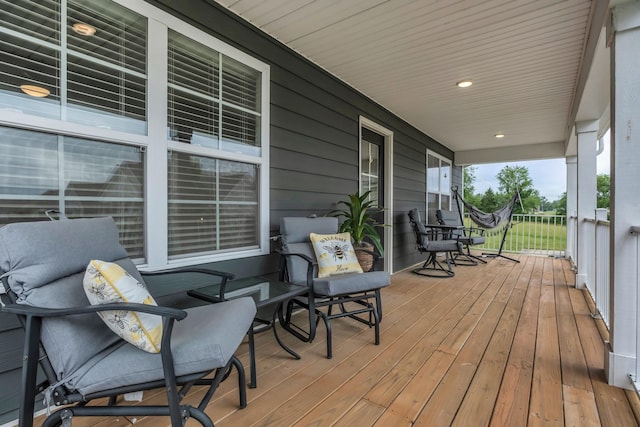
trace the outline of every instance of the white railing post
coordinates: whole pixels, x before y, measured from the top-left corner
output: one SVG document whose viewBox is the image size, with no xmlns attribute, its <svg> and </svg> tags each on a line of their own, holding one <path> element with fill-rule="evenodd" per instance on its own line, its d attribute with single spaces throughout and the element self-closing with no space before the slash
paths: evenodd
<svg viewBox="0 0 640 427">
<path fill-rule="evenodd" d="M 601 317 L 608 329 L 610 325 L 609 307 L 610 301 L 609 272 L 609 265 L 610 243 L 608 213 L 608 209 L 596 209 L 595 249 L 595 294 L 592 295 L 595 303 L 596 311 L 593 315 Z"/>
<path fill-rule="evenodd" d="M 636 292 L 636 343 L 635 366 L 635 372 L 630 373 L 630 377 L 634 384 L 636 391 L 640 391 L 640 381 L 638 377 L 640 372 L 640 292 Z M 637 290 L 640 286 L 640 226 L 630 226 L 630 234 L 636 237 L 635 240 L 635 272 L 636 282 L 634 285 Z"/>
</svg>

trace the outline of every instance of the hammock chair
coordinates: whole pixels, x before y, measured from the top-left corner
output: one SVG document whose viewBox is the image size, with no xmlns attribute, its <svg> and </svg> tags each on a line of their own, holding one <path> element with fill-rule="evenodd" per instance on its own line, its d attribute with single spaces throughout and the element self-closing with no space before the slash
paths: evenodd
<svg viewBox="0 0 640 427">
<path fill-rule="evenodd" d="M 463 221 L 463 211 L 460 205 L 462 203 L 471 220 L 480 227 L 488 230 L 503 227 L 503 233 L 499 249 L 497 253 L 483 253 L 484 256 L 491 257 L 501 257 L 519 263 L 520 261 L 514 258 L 509 257 L 502 254 L 508 231 L 511 226 L 513 212 L 516 202 L 520 202 L 519 193 L 517 189 L 513 196 L 507 204 L 495 211 L 490 213 L 485 213 L 471 204 L 465 201 L 458 192 L 458 186 L 452 187 L 461 221 Z"/>
</svg>

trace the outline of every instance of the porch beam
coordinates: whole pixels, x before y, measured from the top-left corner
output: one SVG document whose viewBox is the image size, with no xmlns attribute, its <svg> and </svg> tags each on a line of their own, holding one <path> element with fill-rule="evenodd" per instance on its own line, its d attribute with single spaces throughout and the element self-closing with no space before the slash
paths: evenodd
<svg viewBox="0 0 640 427">
<path fill-rule="evenodd" d="M 631 389 L 630 373 L 638 380 L 636 372 L 638 320 L 638 267 L 637 237 L 630 235 L 631 227 L 640 223 L 640 197 L 638 191 L 640 176 L 638 161 L 640 157 L 640 136 L 638 132 L 640 125 L 640 81 L 637 77 L 637 71 L 640 67 L 640 2 L 635 1 L 616 5 L 612 10 L 612 28 L 613 32 L 611 48 L 612 90 L 611 175 L 611 215 L 610 238 L 611 243 L 610 258 L 611 313 L 610 348 L 605 358 L 605 369 L 609 384 Z"/>
<path fill-rule="evenodd" d="M 528 160 L 556 159 L 565 157 L 565 145 L 564 141 L 534 144 L 529 144 L 513 146 L 459 151 L 456 152 L 454 162 L 456 166 L 475 164 L 509 162 Z"/>
</svg>

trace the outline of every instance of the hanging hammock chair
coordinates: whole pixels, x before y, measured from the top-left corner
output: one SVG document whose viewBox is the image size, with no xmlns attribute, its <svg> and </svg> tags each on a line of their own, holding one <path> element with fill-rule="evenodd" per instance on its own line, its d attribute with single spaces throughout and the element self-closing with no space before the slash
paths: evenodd
<svg viewBox="0 0 640 427">
<path fill-rule="evenodd" d="M 487 213 L 479 209 L 463 199 L 458 191 L 458 187 L 454 186 L 452 189 L 458 207 L 458 211 L 462 222 L 463 218 L 463 210 L 461 209 L 460 202 L 464 205 L 465 211 L 473 222 L 481 228 L 489 230 L 502 228 L 502 238 L 498 253 L 483 253 L 483 255 L 490 257 L 501 257 L 519 263 L 519 260 L 503 255 L 502 253 L 508 231 L 511 225 L 512 217 L 516 202 L 520 202 L 519 192 L 517 190 L 511 198 L 509 202 L 494 212 Z"/>
</svg>

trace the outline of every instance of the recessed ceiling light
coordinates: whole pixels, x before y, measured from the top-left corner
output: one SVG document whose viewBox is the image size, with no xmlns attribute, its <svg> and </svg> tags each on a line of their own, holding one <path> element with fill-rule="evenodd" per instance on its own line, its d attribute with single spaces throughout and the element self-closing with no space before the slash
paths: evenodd
<svg viewBox="0 0 640 427">
<path fill-rule="evenodd" d="M 51 93 L 48 89 L 38 86 L 32 85 L 27 85 L 25 84 L 20 86 L 20 89 L 26 94 L 30 96 L 37 97 L 41 98 L 46 97 Z"/>
<path fill-rule="evenodd" d="M 464 80 L 456 83 L 457 86 L 461 88 L 465 88 L 470 86 L 472 85 L 472 81 L 470 80 Z"/>
<path fill-rule="evenodd" d="M 505 136 L 505 134 L 499 133 L 495 134 L 495 137 L 498 138 L 504 138 Z"/>
<path fill-rule="evenodd" d="M 96 32 L 96 28 L 88 24 L 77 22 L 79 23 L 74 23 L 72 27 L 73 31 L 77 33 L 78 34 L 85 36 L 90 36 L 95 34 Z"/>
</svg>

